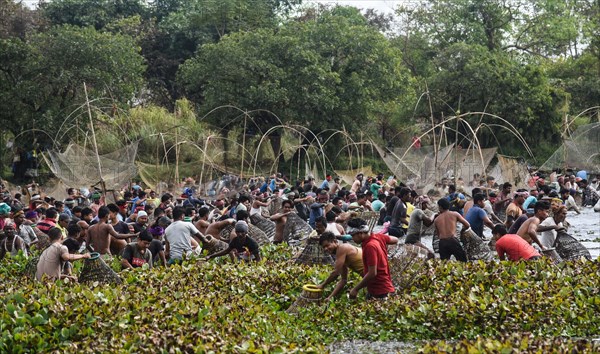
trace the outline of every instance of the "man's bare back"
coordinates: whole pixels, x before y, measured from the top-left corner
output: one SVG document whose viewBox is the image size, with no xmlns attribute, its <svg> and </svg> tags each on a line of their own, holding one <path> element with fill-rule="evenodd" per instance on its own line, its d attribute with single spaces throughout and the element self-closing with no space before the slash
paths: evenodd
<svg viewBox="0 0 600 354">
<path fill-rule="evenodd" d="M 100 223 L 90 226 L 87 232 L 87 236 L 88 242 L 94 251 L 103 255 L 106 254 L 119 254 L 128 243 L 123 239 L 119 239 L 116 237 L 118 234 L 111 225 L 101 221 Z"/>
<path fill-rule="evenodd" d="M 206 234 L 207 229 L 210 225 L 210 223 L 206 220 L 200 219 L 202 220 L 198 220 L 195 225 L 198 230 L 203 234 Z"/>
<path fill-rule="evenodd" d="M 228 219 L 226 220 L 214 222 L 206 227 L 205 232 L 199 229 L 199 231 L 205 235 L 210 235 L 216 238 L 217 239 L 221 239 L 220 236 L 221 231 L 227 226 L 230 225 L 234 225 L 235 223 L 235 219 Z"/>
<path fill-rule="evenodd" d="M 465 226 L 464 229 L 469 228 L 468 223 L 458 212 L 450 211 L 443 211 L 435 217 L 434 223 L 440 240 L 441 239 L 446 239 L 451 238 L 456 236 L 456 230 L 457 222 L 461 222 Z"/>
</svg>

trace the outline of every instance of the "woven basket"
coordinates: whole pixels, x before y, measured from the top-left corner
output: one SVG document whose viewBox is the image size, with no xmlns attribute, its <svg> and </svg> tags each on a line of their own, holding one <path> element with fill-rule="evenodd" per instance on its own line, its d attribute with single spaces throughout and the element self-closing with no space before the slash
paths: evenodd
<svg viewBox="0 0 600 354">
<path fill-rule="evenodd" d="M 302 292 L 301 294 L 292 305 L 288 308 L 287 313 L 297 313 L 299 308 L 304 308 L 308 306 L 317 305 L 319 304 L 322 298 L 322 290 L 317 288 L 312 284 L 308 284 L 303 286 Z"/>
<path fill-rule="evenodd" d="M 25 267 L 24 271 L 24 275 L 32 279 L 36 279 L 37 267 L 40 257 L 40 255 L 37 256 L 29 258 Z"/>
<path fill-rule="evenodd" d="M 582 258 L 582 257 L 591 260 L 591 255 L 588 249 L 584 246 L 576 239 L 572 236 L 565 232 L 558 232 L 554 245 L 557 252 L 563 260 L 576 260 Z"/>
<path fill-rule="evenodd" d="M 421 247 L 409 244 L 399 245 L 391 254 L 390 252 L 388 263 L 389 263 L 390 275 L 394 286 L 397 290 L 410 288 L 414 280 L 417 276 L 424 275 L 424 269 L 426 266 L 428 255 L 427 250 Z"/>
<path fill-rule="evenodd" d="M 89 259 L 85 259 L 83 268 L 79 276 L 79 283 L 91 283 L 95 282 L 107 284 L 121 284 L 122 281 L 116 272 L 113 271 L 105 262 L 102 258 L 99 253 L 94 252 Z"/>
<path fill-rule="evenodd" d="M 258 214 L 256 214 L 249 217 L 253 225 L 259 229 L 264 232 L 266 238 L 269 242 L 273 239 L 275 235 L 275 231 L 276 227 L 274 222 L 269 219 L 265 218 Z M 258 240 L 256 240 L 258 244 Z"/>
<path fill-rule="evenodd" d="M 248 228 L 248 236 L 254 240 L 260 246 L 270 243 L 270 241 L 265 233 L 259 228 L 249 223 Z M 226 240 L 226 242 L 229 242 L 231 233 L 234 229 L 234 225 L 228 225 L 224 227 L 220 234 L 221 240 Z"/>
<path fill-rule="evenodd" d="M 202 243 L 202 249 L 203 249 L 208 251 L 208 255 L 215 253 L 228 248 L 228 244 L 226 242 L 219 240 L 216 238 L 210 235 L 209 234 L 206 238 L 207 242 Z"/>
<path fill-rule="evenodd" d="M 488 261 L 492 259 L 493 255 L 488 244 L 471 229 L 467 230 L 468 231 L 461 232 L 460 239 L 464 249 L 467 255 L 467 259 L 471 261 L 476 260 L 481 260 Z"/>
<path fill-rule="evenodd" d="M 332 256 L 324 251 L 322 247 L 319 244 L 319 237 L 311 237 L 306 240 L 303 248 L 297 253 L 296 253 L 292 259 L 297 263 L 308 264 L 308 265 L 319 264 L 334 264 L 334 260 Z"/>
<path fill-rule="evenodd" d="M 284 227 L 283 236 L 284 241 L 288 242 L 292 241 L 296 241 L 305 239 L 311 234 L 313 230 L 311 226 L 306 222 L 300 218 L 296 213 L 292 213 L 287 216 L 287 221 Z"/>
</svg>

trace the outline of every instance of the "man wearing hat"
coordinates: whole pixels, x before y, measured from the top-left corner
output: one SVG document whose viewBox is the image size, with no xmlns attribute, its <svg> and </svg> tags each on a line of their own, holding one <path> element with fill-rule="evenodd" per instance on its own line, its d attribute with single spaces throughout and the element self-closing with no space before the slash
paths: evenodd
<svg viewBox="0 0 600 354">
<path fill-rule="evenodd" d="M 135 234 L 136 233 L 141 233 L 144 229 L 145 231 L 148 221 L 148 214 L 144 211 L 142 210 L 137 212 L 137 216 L 135 221 L 132 225 Z"/>
<path fill-rule="evenodd" d="M 227 249 L 209 255 L 206 260 L 230 254 L 232 258 L 232 260 L 239 259 L 246 261 L 252 260 L 257 261 L 261 259 L 259 246 L 253 239 L 248 236 L 248 224 L 244 221 L 238 221 L 235 225 L 235 235 L 231 240 Z"/>
</svg>

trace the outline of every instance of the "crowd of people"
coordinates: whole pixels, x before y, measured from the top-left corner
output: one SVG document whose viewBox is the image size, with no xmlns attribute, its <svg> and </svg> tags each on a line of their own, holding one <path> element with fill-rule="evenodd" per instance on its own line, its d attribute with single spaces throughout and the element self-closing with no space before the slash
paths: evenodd
<svg viewBox="0 0 600 354">
<path fill-rule="evenodd" d="M 485 227 L 491 230 L 498 258 L 515 261 L 539 259 L 553 245 L 557 232 L 567 227 L 567 210 L 580 211 L 580 206 L 597 204 L 599 198 L 597 179 L 588 180 L 575 175 L 563 176 L 554 170 L 547 184 L 542 177 L 536 178 L 530 188 L 513 191 L 509 182 L 497 186 L 493 178 L 480 179 L 477 174 L 469 184 L 470 195 L 462 183 L 453 184 L 451 179 L 444 179 L 433 189 L 421 194 L 392 177 L 357 175 L 353 182 L 346 185 L 329 175 L 320 183 L 312 178 L 292 183 L 282 174 L 250 180 L 236 191 L 223 190 L 204 200 L 193 180 L 187 179 L 181 194 L 158 193 L 136 182 L 114 195 L 112 203 L 100 189 L 67 189 L 68 197 L 61 201 L 37 192 L 35 185 L 14 194 L 4 191 L 4 202 L 0 204 L 0 256 L 39 253 L 36 276 L 37 280 L 73 278 L 72 262 L 90 257 L 90 251 L 106 257 L 118 256 L 123 269 L 145 267 L 170 266 L 190 257 L 197 257 L 206 261 L 223 256 L 242 261 L 261 261 L 260 244 L 248 233 L 254 216 L 269 220 L 274 228 L 271 243 L 292 243 L 285 231 L 290 216 L 308 223 L 313 231 L 294 241 L 317 238 L 321 248 L 335 258 L 334 271 L 317 287 L 324 288 L 339 278 L 329 298 L 334 298 L 342 292 L 348 280 L 349 269 L 363 277 L 348 293 L 353 299 L 362 288 L 367 288 L 367 298 L 385 298 L 394 292 L 388 264 L 388 245 L 403 243 L 419 247 L 432 259 L 436 254 L 421 241 L 426 230 L 432 228 L 439 239 L 439 259 L 467 261 L 468 257 L 458 235 L 469 232 L 484 240 Z M 378 225 L 374 233 L 367 220 L 359 218 L 366 213 L 374 215 Z"/>
</svg>

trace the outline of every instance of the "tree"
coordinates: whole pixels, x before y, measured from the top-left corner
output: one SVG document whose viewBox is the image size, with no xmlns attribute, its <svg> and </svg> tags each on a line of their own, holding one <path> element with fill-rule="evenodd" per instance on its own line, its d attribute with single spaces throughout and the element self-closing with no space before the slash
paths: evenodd
<svg viewBox="0 0 600 354">
<path fill-rule="evenodd" d="M 122 19 L 138 15 L 144 17 L 146 16 L 147 12 L 146 6 L 139 0 L 55 0 L 41 4 L 40 8 L 45 17 L 54 25 L 70 25 L 82 27 L 92 26 L 98 30 L 102 29 L 109 23 Z"/>
<path fill-rule="evenodd" d="M 91 99 L 103 97 L 109 99 L 111 104 L 126 104 L 134 101 L 135 94 L 143 88 L 142 74 L 144 69 L 143 60 L 132 38 L 125 36 L 98 32 L 92 28 L 80 28 L 69 26 L 58 26 L 47 32 L 34 35 L 26 42 L 16 39 L 0 40 L 2 60 L 6 65 L 0 68 L 0 120 L 10 130 L 16 133 L 35 127 L 48 131 L 51 135 L 56 132 L 67 115 L 84 102 L 83 91 L 83 83 L 87 84 Z"/>
<path fill-rule="evenodd" d="M 339 7 L 324 13 L 315 20 L 288 23 L 276 31 L 267 29 L 251 32 L 237 33 L 224 37 L 219 43 L 204 45 L 195 57 L 184 64 L 179 75 L 179 80 L 192 100 L 202 105 L 203 111 L 207 112 L 218 106 L 233 105 L 246 110 L 264 109 L 275 113 L 287 123 L 299 124 L 318 132 L 333 127 L 357 131 L 369 124 L 372 101 L 389 102 L 407 93 L 408 74 L 402 65 L 400 52 L 390 46 L 386 38 L 367 23 L 366 19 L 356 9 Z M 264 115 L 265 128 L 275 123 L 271 115 Z M 227 117 L 215 115 L 213 119 L 223 126 Z"/>
</svg>

